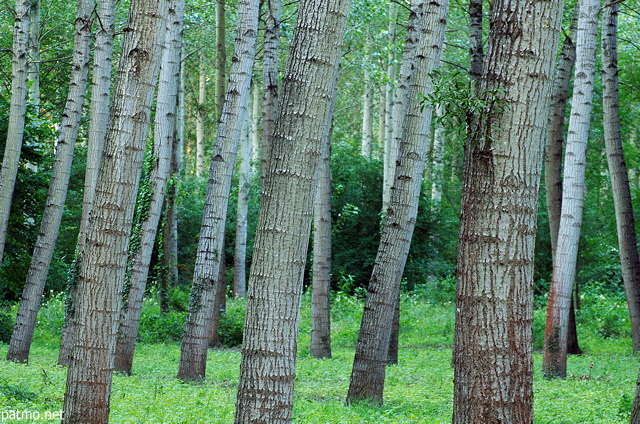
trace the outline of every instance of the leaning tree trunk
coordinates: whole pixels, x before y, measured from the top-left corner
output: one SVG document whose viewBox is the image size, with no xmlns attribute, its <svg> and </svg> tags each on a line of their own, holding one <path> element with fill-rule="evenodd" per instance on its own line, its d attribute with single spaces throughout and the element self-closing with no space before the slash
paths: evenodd
<svg viewBox="0 0 640 424">
<path fill-rule="evenodd" d="M 15 19 L 13 31 L 11 99 L 5 148 L 0 176 L 0 265 L 2 261 L 4 251 L 13 193 L 18 170 L 24 132 L 26 108 L 28 69 L 27 62 L 29 41 L 31 0 L 17 0 L 15 7 Z"/>
<path fill-rule="evenodd" d="M 79 271 L 75 340 L 70 359 L 63 410 L 62 424 L 102 424 L 108 422 L 111 386 L 118 319 L 121 306 L 120 292 L 125 273 L 136 194 L 141 171 L 154 93 L 158 75 L 162 35 L 165 28 L 166 4 L 163 0 L 135 0 L 131 2 L 114 92 L 114 96 L 105 143 L 105 151 L 96 189 L 92 217 L 93 227 L 86 240 L 86 252 Z"/>
<path fill-rule="evenodd" d="M 225 6 L 225 0 L 216 0 L 215 12 L 216 24 L 216 82 L 215 91 L 216 117 L 218 120 L 222 119 L 223 107 L 226 100 L 226 29 Z"/>
<path fill-rule="evenodd" d="M 246 291 L 246 265 L 248 218 L 249 194 L 249 185 L 251 174 L 252 140 L 249 127 L 255 119 L 251 118 L 246 120 L 241 137 L 239 177 L 239 188 L 237 204 L 236 225 L 236 239 L 234 249 L 233 293 L 235 297 L 240 298 L 245 297 Z"/>
<path fill-rule="evenodd" d="M 203 215 L 188 312 L 182 342 L 178 378 L 186 381 L 201 380 L 205 377 L 207 349 L 216 299 L 218 277 L 223 256 L 223 243 L 230 189 L 241 131 L 249 105 L 251 76 L 254 63 L 258 26 L 259 5 L 257 0 L 241 0 L 238 4 L 238 25 L 228 91 L 218 128 L 216 145 L 213 151 Z"/>
<path fill-rule="evenodd" d="M 387 75 L 387 82 L 385 88 L 385 112 L 384 123 L 383 172 L 383 212 L 386 211 L 390 197 L 393 175 L 391 169 L 393 158 L 393 120 L 394 114 L 393 110 L 394 102 L 394 87 L 396 76 L 396 66 L 395 62 L 396 58 L 395 46 L 396 40 L 396 28 L 398 16 L 397 9 L 397 5 L 393 2 L 389 2 L 388 7 L 389 7 L 388 40 Z"/>
<path fill-rule="evenodd" d="M 413 74 L 401 74 L 407 87 L 406 104 L 403 108 L 403 123 L 395 127 L 400 131 L 396 136 L 400 143 L 393 188 L 379 247 L 368 289 L 354 360 L 347 402 L 365 400 L 382 404 L 384 383 L 392 321 L 399 294 L 399 287 L 408 254 L 416 219 L 427 148 L 428 149 L 432 107 L 422 107 L 418 95 L 432 92 L 430 72 L 438 66 L 442 49 L 449 3 L 445 1 L 429 3 L 425 0 L 413 0 L 411 7 L 405 52 L 411 53 L 403 55 L 403 68 L 408 65 L 414 69 Z"/>
<path fill-rule="evenodd" d="M 516 3 L 499 0 L 493 3 L 492 21 L 487 46 L 487 53 L 478 95 L 483 97 L 478 104 L 486 106 L 471 122 L 466 145 L 457 268 L 457 292 L 453 363 L 454 369 L 454 391 L 453 424 L 482 423 L 515 423 L 524 424 L 533 422 L 533 351 L 532 332 L 533 310 L 533 267 L 537 211 L 544 139 L 547 126 L 554 65 L 562 14 L 562 1 L 523 0 Z"/>
<path fill-rule="evenodd" d="M 28 97 L 31 104 L 35 106 L 35 113 L 38 114 L 39 110 L 41 93 L 40 88 L 40 45 L 41 29 L 40 6 L 40 0 L 31 3 L 30 16 L 29 43 L 28 52 Z"/>
<path fill-rule="evenodd" d="M 580 4 L 579 0 L 575 5 L 573 19 L 569 31 L 565 36 L 558 63 L 551 101 L 551 113 L 549 125 L 548 141 L 545 159 L 545 177 L 546 199 L 550 232 L 552 256 L 555 259 L 562 201 L 562 161 L 564 141 L 565 121 L 565 116 L 572 72 L 576 57 L 576 47 L 572 38 L 576 30 Z M 569 354 L 583 354 L 578 343 L 574 303 L 572 299 L 570 306 L 567 352 Z"/>
<path fill-rule="evenodd" d="M 634 354 L 640 351 L 640 264 L 631 194 L 625 159 L 622 147 L 620 127 L 618 81 L 617 32 L 618 3 L 612 2 L 603 9 L 602 50 L 603 112 L 604 136 L 615 206 L 619 251 L 622 273 L 630 316 Z"/>
<path fill-rule="evenodd" d="M 249 286 L 240 376 L 235 419 L 235 423 L 291 423 L 296 353 L 302 285 L 311 226 L 315 179 L 321 145 L 325 141 L 338 67 L 350 4 L 350 0 L 302 0 L 300 4 L 276 119 L 268 170 L 264 182 Z"/>
<path fill-rule="evenodd" d="M 266 2 L 265 19 L 264 49 L 263 62 L 263 87 L 262 128 L 262 179 L 264 179 L 269 166 L 267 162 L 270 156 L 271 142 L 275 123 L 276 111 L 278 104 L 278 88 L 279 84 L 278 79 L 279 45 L 280 31 L 281 7 L 281 0 L 270 0 Z"/>
<path fill-rule="evenodd" d="M 331 239 L 332 234 L 331 205 L 331 169 L 330 165 L 331 153 L 331 132 L 332 120 L 327 120 L 329 128 L 323 130 L 326 135 L 321 147 L 321 153 L 317 173 L 317 184 L 314 202 L 313 241 L 312 288 L 310 351 L 310 356 L 317 358 L 331 358 L 330 310 L 331 274 L 331 252 L 332 248 Z M 330 115 L 333 116 L 335 99 L 331 106 Z"/>
<path fill-rule="evenodd" d="M 91 97 L 90 103 L 88 141 L 83 198 L 83 207 L 78 238 L 72 272 L 68 282 L 66 308 L 58 359 L 58 365 L 67 366 L 73 341 L 73 330 L 76 298 L 77 272 L 84 254 L 84 243 L 90 228 L 89 218 L 93 207 L 93 203 L 102 156 L 104 141 L 108 123 L 110 99 L 113 45 L 115 22 L 115 0 L 99 1 L 96 11 L 98 24 L 95 37 Z"/>
<path fill-rule="evenodd" d="M 566 365 L 569 311 L 575 275 L 584 200 L 586 153 L 589 131 L 594 86 L 598 19 L 600 0 L 583 0 L 579 14 L 576 45 L 576 61 L 571 113 L 568 129 L 564 167 L 563 190 L 561 216 L 547 311 L 543 367 L 543 374 L 549 378 L 566 376 Z"/>
<path fill-rule="evenodd" d="M 151 259 L 164 204 L 167 185 L 170 176 L 173 144 L 175 133 L 175 122 L 179 84 L 184 14 L 184 0 L 170 0 L 167 21 L 157 94 L 154 129 L 154 148 L 151 171 L 148 184 L 138 197 L 141 204 L 140 233 L 135 235 L 129 254 L 129 262 L 123 292 L 123 307 L 120 315 L 115 357 L 115 370 L 127 374 L 131 373 L 135 345 L 140 319 L 143 299 L 150 267 Z"/>
<path fill-rule="evenodd" d="M 27 276 L 8 352 L 7 359 L 17 362 L 27 362 L 37 316 L 45 286 L 63 214 L 63 210 L 68 188 L 75 145 L 78 134 L 86 92 L 89 72 L 92 14 L 94 7 L 93 2 L 88 0 L 78 0 L 75 24 L 74 43 L 70 85 L 58 135 L 55 158 L 50 177 L 50 184 L 43 216 L 30 267 Z"/>
</svg>

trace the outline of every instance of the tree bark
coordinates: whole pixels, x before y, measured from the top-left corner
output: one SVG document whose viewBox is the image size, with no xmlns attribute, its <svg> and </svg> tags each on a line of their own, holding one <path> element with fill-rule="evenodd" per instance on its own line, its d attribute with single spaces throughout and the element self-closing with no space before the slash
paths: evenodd
<svg viewBox="0 0 640 424">
<path fill-rule="evenodd" d="M 364 82 L 363 107 L 362 132 L 361 151 L 362 156 L 369 158 L 371 155 L 372 150 L 373 128 L 373 84 L 372 84 L 370 67 L 372 66 L 371 61 L 371 52 L 370 54 L 371 43 L 368 37 L 365 45 L 365 49 L 363 62 Z"/>
<path fill-rule="evenodd" d="M 250 85 L 255 56 L 258 25 L 259 4 L 257 0 L 241 0 L 238 4 L 238 19 L 236 41 L 230 76 L 230 84 L 218 128 L 216 144 L 213 151 L 203 217 L 195 266 L 188 312 L 182 342 L 178 378 L 186 381 L 201 380 L 205 378 L 207 348 L 212 326 L 212 318 L 215 305 L 217 283 L 223 252 L 223 242 L 229 196 L 241 129 L 249 108 Z"/>
<path fill-rule="evenodd" d="M 28 94 L 29 100 L 35 107 L 35 113 L 39 114 L 40 98 L 40 42 L 41 30 L 40 7 L 40 0 L 31 3 L 30 16 L 29 43 L 28 54 Z"/>
<path fill-rule="evenodd" d="M 140 218 L 140 234 L 135 234 L 129 254 L 128 264 L 123 293 L 123 307 L 120 315 L 115 357 L 115 370 L 130 375 L 140 319 L 143 299 L 150 267 L 151 259 L 165 199 L 165 195 L 171 171 L 172 151 L 175 133 L 175 122 L 179 87 L 180 67 L 184 13 L 184 0 L 169 0 L 169 4 L 157 95 L 154 128 L 154 143 L 153 162 L 148 184 L 138 201 L 142 203 L 143 214 Z"/>
<path fill-rule="evenodd" d="M 432 89 L 430 73 L 438 65 L 443 44 L 447 13 L 449 5 L 447 1 L 429 3 L 425 0 L 413 0 L 411 6 L 405 51 L 409 53 L 403 55 L 403 69 L 407 61 L 413 64 L 414 73 L 402 75 L 407 86 L 406 105 L 402 114 L 404 121 L 395 127 L 401 132 L 395 135 L 401 141 L 389 206 L 373 271 L 369 284 L 355 355 L 347 399 L 348 403 L 365 400 L 380 404 L 383 402 L 383 391 L 392 321 L 399 294 L 399 286 L 406 261 L 415 224 L 431 124 L 431 107 L 422 107 L 419 101 L 419 94 L 430 93 Z"/>
<path fill-rule="evenodd" d="M 10 107 L 6 141 L 0 176 L 0 265 L 2 262 L 5 245 L 12 198 L 18 170 L 24 132 L 26 108 L 28 69 L 28 54 L 30 23 L 30 16 L 31 0 L 17 0 L 15 6 L 15 18 L 13 32 L 12 57 L 12 74 Z"/>
<path fill-rule="evenodd" d="M 87 87 L 90 58 L 90 49 L 93 2 L 86 0 L 78 0 L 74 36 L 73 61 L 71 71 L 71 78 L 66 103 L 62 115 L 60 128 L 57 141 L 55 158 L 50 177 L 50 184 L 45 209 L 24 288 L 8 352 L 7 359 L 17 362 L 27 362 L 37 316 L 62 219 L 64 205 L 68 188 L 75 145 L 78 134 Z"/>
<path fill-rule="evenodd" d="M 239 188 L 236 219 L 236 237 L 234 253 L 234 271 L 233 284 L 234 296 L 238 298 L 246 297 L 246 260 L 248 221 L 249 191 L 249 185 L 251 174 L 252 139 L 249 130 L 249 125 L 254 120 L 250 117 L 245 122 L 241 137 L 239 179 Z"/>
<path fill-rule="evenodd" d="M 207 77 L 206 72 L 206 59 L 204 51 L 201 51 L 199 59 L 198 100 L 196 115 L 196 176 L 200 176 L 204 173 L 205 141 L 204 143 L 206 107 L 206 81 Z"/>
<path fill-rule="evenodd" d="M 387 70 L 387 81 L 385 91 L 384 151 L 383 156 L 383 212 L 386 212 L 390 199 L 392 180 L 394 176 L 392 169 L 393 154 L 394 148 L 393 132 L 394 104 L 394 88 L 396 77 L 396 56 L 395 47 L 397 34 L 396 29 L 397 21 L 398 17 L 397 12 L 397 5 L 393 2 L 389 2 L 388 45 Z"/>
<path fill-rule="evenodd" d="M 453 363 L 454 369 L 454 392 L 453 423 L 533 423 L 533 352 L 532 331 L 533 309 L 533 270 L 536 223 L 544 138 L 547 127 L 554 66 L 562 14 L 562 1 L 541 2 L 534 0 L 521 1 L 517 3 L 499 0 L 494 2 L 484 67 L 478 94 L 486 106 L 471 122 L 466 145 L 458 254 L 456 316 Z"/>
<path fill-rule="evenodd" d="M 310 344 L 310 356 L 317 358 L 331 358 L 330 307 L 331 279 L 331 252 L 332 248 L 331 239 L 332 232 L 331 207 L 331 130 L 332 122 L 328 121 L 329 128 L 324 130 L 326 137 L 321 146 L 320 161 L 318 165 L 317 185 L 313 210 L 314 217 L 313 226 L 313 252 L 312 275 L 312 314 Z M 330 113 L 332 117 L 334 107 L 332 103 Z"/>
<path fill-rule="evenodd" d="M 483 0 L 469 0 L 469 37 L 470 45 L 469 49 L 470 61 L 469 75 L 471 79 L 477 86 L 481 80 L 484 61 L 483 34 Z"/>
<path fill-rule="evenodd" d="M 121 306 L 120 292 L 124 278 L 137 188 L 141 169 L 159 66 L 159 57 L 167 4 L 161 0 L 135 0 L 131 2 L 122 48 L 108 128 L 105 141 L 105 151 L 99 173 L 92 216 L 92 229 L 86 240 L 86 252 L 79 271 L 75 340 L 69 365 L 63 411 L 62 424 L 100 424 L 108 422 L 110 395 L 118 318 Z"/>
<path fill-rule="evenodd" d="M 584 200 L 584 191 L 586 154 L 592 105 L 595 68 L 598 16 L 600 0 L 583 0 L 578 21 L 574 86 L 565 157 L 561 216 L 546 318 L 543 372 L 547 378 L 566 376 L 566 365 L 569 311 L 575 275 Z"/>
<path fill-rule="evenodd" d="M 217 120 L 222 120 L 223 108 L 226 98 L 227 89 L 226 84 L 226 33 L 225 0 L 216 0 L 216 7 L 215 11 L 216 21 L 216 85 L 215 89 L 216 101 L 216 116 Z"/>
<path fill-rule="evenodd" d="M 274 129 L 268 169 L 264 182 L 248 294 L 240 377 L 235 416 L 235 423 L 286 423 L 291 422 L 296 353 L 302 284 L 310 232 L 316 172 L 322 143 L 326 140 L 330 111 L 350 2 L 349 0 L 302 0 L 299 8 Z"/>
<path fill-rule="evenodd" d="M 271 139 L 273 134 L 275 122 L 276 112 L 278 105 L 278 69 L 281 5 L 281 0 L 268 0 L 266 3 L 263 66 L 263 92 L 262 123 L 262 179 L 264 179 L 269 166 L 268 161 L 270 156 L 271 144 Z"/>
<path fill-rule="evenodd" d="M 631 192 L 621 138 L 619 107 L 617 37 L 618 3 L 610 2 L 603 10 L 602 40 L 603 98 L 603 112 L 604 136 L 615 207 L 619 250 L 623 278 L 629 311 L 632 332 L 633 352 L 637 353 L 640 349 L 640 265 Z"/>
<path fill-rule="evenodd" d="M 70 353 L 73 341 L 77 280 L 78 269 L 83 259 L 85 241 L 91 226 L 89 219 L 92 210 L 102 156 L 105 137 L 107 130 L 110 109 L 113 42 L 115 27 L 115 0 L 107 0 L 98 2 L 96 11 L 98 23 L 94 48 L 92 84 L 89 116 L 88 145 L 83 196 L 83 207 L 72 273 L 69 278 L 67 290 L 65 314 L 58 359 L 58 365 L 68 366 Z"/>
</svg>

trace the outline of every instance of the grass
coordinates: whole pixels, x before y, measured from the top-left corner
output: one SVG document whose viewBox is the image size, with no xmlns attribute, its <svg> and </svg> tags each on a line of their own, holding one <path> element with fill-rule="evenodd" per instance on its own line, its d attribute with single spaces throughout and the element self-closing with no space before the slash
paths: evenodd
<svg viewBox="0 0 640 424">
<path fill-rule="evenodd" d="M 385 389 L 385 404 L 380 407 L 364 404 L 345 406 L 344 399 L 347 391 L 362 306 L 358 298 L 339 295 L 334 297 L 332 330 L 333 358 L 321 360 L 308 357 L 310 319 L 309 299 L 304 297 L 295 396 L 294 423 L 447 423 L 451 421 L 453 381 L 451 357 L 454 311 L 453 304 L 432 305 L 415 297 L 403 298 L 400 364 L 388 367 Z M 110 423 L 232 423 L 241 354 L 236 350 L 210 350 L 208 358 L 207 379 L 201 384 L 186 384 L 175 379 L 179 357 L 179 344 L 175 342 L 161 343 L 140 343 L 137 348 L 132 376 L 115 375 L 112 390 Z M 627 422 L 636 384 L 639 360 L 630 354 L 631 346 L 628 336 L 612 334 L 610 319 L 593 320 L 598 313 L 588 309 L 602 307 L 602 313 L 612 313 L 611 303 L 603 301 L 587 304 L 578 317 L 581 346 L 587 354 L 569 359 L 570 377 L 564 380 L 545 381 L 540 374 L 541 354 L 535 353 L 535 422 L 542 424 L 596 423 L 601 424 Z M 62 409 L 66 370 L 55 365 L 57 357 L 56 335 L 48 331 L 59 321 L 59 306 L 51 305 L 43 310 L 29 366 L 0 361 L 0 413 L 10 411 L 39 411 L 42 417 L 46 413 Z M 7 419 L 5 423 L 23 423 L 31 421 Z M 0 355 L 6 355 L 7 345 L 0 345 Z M 624 321 L 617 329 L 623 333 L 627 330 Z M 40 419 L 38 423 L 58 421 Z"/>
</svg>

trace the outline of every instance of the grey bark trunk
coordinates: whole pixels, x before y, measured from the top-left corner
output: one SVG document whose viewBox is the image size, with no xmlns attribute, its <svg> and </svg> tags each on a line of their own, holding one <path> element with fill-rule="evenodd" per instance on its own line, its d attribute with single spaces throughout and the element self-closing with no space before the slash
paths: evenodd
<svg viewBox="0 0 640 424">
<path fill-rule="evenodd" d="M 262 179 L 264 179 L 269 166 L 268 161 L 270 154 L 271 139 L 273 134 L 276 112 L 278 105 L 278 69 L 281 5 L 281 0 L 268 0 L 266 4 L 265 17 L 264 53 L 263 58 L 263 87 L 262 130 Z"/>
<path fill-rule="evenodd" d="M 120 292 L 124 278 L 137 188 L 140 175 L 160 60 L 161 36 L 165 27 L 166 2 L 155 0 L 139 0 L 131 3 L 114 92 L 114 96 L 105 143 L 105 152 L 99 173 L 92 217 L 93 227 L 86 241 L 86 252 L 79 271 L 75 339 L 69 364 L 63 410 L 62 424 L 102 424 L 108 422 L 112 376 L 118 318 L 121 307 Z"/>
<path fill-rule="evenodd" d="M 393 132 L 394 104 L 394 88 L 396 77 L 396 52 L 395 52 L 397 16 L 397 5 L 393 2 L 389 2 L 388 44 L 387 71 L 387 81 L 385 91 L 385 118 L 384 125 L 383 182 L 383 212 L 386 212 L 390 198 L 392 181 L 394 176 L 392 167 L 394 148 Z"/>
<path fill-rule="evenodd" d="M 99 24 L 96 28 L 96 37 L 94 45 L 94 53 L 92 83 L 89 117 L 88 144 L 83 197 L 83 207 L 78 238 L 72 272 L 68 282 L 66 308 L 58 359 L 58 365 L 67 366 L 73 341 L 75 304 L 76 300 L 77 271 L 83 259 L 85 241 L 91 226 L 89 219 L 92 209 L 103 150 L 104 141 L 107 129 L 110 108 L 113 41 L 115 26 L 115 0 L 99 1 L 96 11 Z"/>
<path fill-rule="evenodd" d="M 141 217 L 141 232 L 136 244 L 130 249 L 128 268 L 123 291 L 123 307 L 120 315 L 115 357 L 115 370 L 130 375 L 143 300 L 151 259 L 164 204 L 166 191 L 171 169 L 172 151 L 175 133 L 175 122 L 179 87 L 180 67 L 184 13 L 184 0 L 170 0 L 169 4 L 164 44 L 162 52 L 160 73 L 157 94 L 154 129 L 154 141 L 153 164 L 147 189 L 150 194 L 149 199 L 143 199 L 146 215 Z"/>
<path fill-rule="evenodd" d="M 322 143 L 326 137 L 333 93 L 350 4 L 350 0 L 302 0 L 300 4 L 274 130 L 268 171 L 265 177 L 249 287 L 240 376 L 235 419 L 235 423 L 286 423 L 291 422 L 296 353 L 302 284 L 310 232 L 316 172 Z"/>
<path fill-rule="evenodd" d="M 640 265 L 631 192 L 621 138 L 619 107 L 617 37 L 618 4 L 613 2 L 604 7 L 602 18 L 603 22 L 602 28 L 603 112 L 604 135 L 615 208 L 619 250 L 623 278 L 629 311 L 632 332 L 633 352 L 637 353 L 640 349 Z"/>
<path fill-rule="evenodd" d="M 454 395 L 453 424 L 486 423 L 533 423 L 533 352 L 532 331 L 533 309 L 533 270 L 537 209 L 542 164 L 543 142 L 547 126 L 553 74 L 562 14 L 562 1 L 539 2 L 534 0 L 526 0 L 516 3 L 501 0 L 493 2 L 492 22 L 479 93 L 490 105 L 472 120 L 466 145 L 457 268 L 457 290 L 453 364 L 454 368 Z"/>
<path fill-rule="evenodd" d="M 70 85 L 58 135 L 55 158 L 50 177 L 50 184 L 43 216 L 21 300 L 9 349 L 6 358 L 16 362 L 27 362 L 37 316 L 62 219 L 64 205 L 68 188 L 75 145 L 80 124 L 88 80 L 90 57 L 91 27 L 92 23 L 91 16 L 94 6 L 92 1 L 78 0 L 74 36 L 74 44 Z"/>
<path fill-rule="evenodd" d="M 217 290 L 216 285 L 221 264 L 224 234 L 229 196 L 241 129 L 248 111 L 250 94 L 250 85 L 255 56 L 258 25 L 259 3 L 255 0 L 243 0 L 238 3 L 238 21 L 236 41 L 230 76 L 230 84 L 218 128 L 216 144 L 213 151 L 203 217 L 195 266 L 188 312 L 182 342 L 178 378 L 182 380 L 201 380 L 205 377 L 207 348 L 212 326 L 212 320 Z"/>
<path fill-rule="evenodd" d="M 251 134 L 248 127 L 254 121 L 249 117 L 245 122 L 244 129 L 241 136 L 239 178 L 239 188 L 236 219 L 236 237 L 234 253 L 234 267 L 233 288 L 234 296 L 241 298 L 246 295 L 246 261 L 248 218 L 249 194 L 249 185 L 251 174 L 251 164 L 252 142 Z"/>
<path fill-rule="evenodd" d="M 222 119 L 223 107 L 225 102 L 227 89 L 226 88 L 226 28 L 225 5 L 225 0 L 217 0 L 215 12 L 216 18 L 216 84 L 215 88 L 216 104 L 216 116 L 217 120 Z"/>
<path fill-rule="evenodd" d="M 196 116 L 196 175 L 201 176 L 204 172 L 205 167 L 204 163 L 205 151 L 205 140 L 204 142 L 205 128 L 206 102 L 206 63 L 207 59 L 202 51 L 199 58 L 198 101 Z"/>
<path fill-rule="evenodd" d="M 571 113 L 568 130 L 564 168 L 562 207 L 554 265 L 546 318 L 543 372 L 547 378 L 566 376 L 569 311 L 576 271 L 576 266 L 584 200 L 586 154 L 592 106 L 597 37 L 598 15 L 600 8 L 600 0 L 583 0 L 578 21 L 574 86 Z"/>
<path fill-rule="evenodd" d="M 12 198 L 18 170 L 24 132 L 27 94 L 29 33 L 30 29 L 30 16 L 31 0 L 17 0 L 15 7 L 15 18 L 13 32 L 12 57 L 12 71 L 11 94 L 9 117 L 4 155 L 0 172 L 0 265 L 2 262 L 5 245 Z"/>
<path fill-rule="evenodd" d="M 310 342 L 310 356 L 317 358 L 331 358 L 330 308 L 331 278 L 331 252 L 332 248 L 331 239 L 332 232 L 331 225 L 331 169 L 330 165 L 331 147 L 331 120 L 328 124 L 330 128 L 325 130 L 326 137 L 321 147 L 320 161 L 318 167 L 317 185 L 314 203 L 312 285 L 312 316 Z M 333 115 L 333 105 L 329 115 Z"/>
<path fill-rule="evenodd" d="M 370 49 L 370 39 L 367 39 L 365 46 L 365 56 L 363 60 L 364 83 L 363 106 L 362 130 L 361 153 L 363 157 L 370 157 L 372 150 L 373 128 L 373 87 L 370 67 L 372 67 Z"/>
<path fill-rule="evenodd" d="M 428 3 L 424 0 L 413 0 L 411 9 L 405 49 L 412 53 L 403 56 L 403 62 L 408 61 L 414 63 L 415 71 L 409 78 L 403 123 L 396 127 L 401 131 L 396 137 L 401 140 L 394 181 L 380 244 L 369 285 L 356 349 L 347 401 L 352 402 L 363 400 L 382 403 L 385 376 L 392 321 L 399 294 L 399 286 L 408 254 L 415 223 L 431 124 L 431 107 L 422 108 L 419 101 L 419 94 L 429 93 L 432 89 L 430 73 L 438 65 L 443 44 L 449 2 Z"/>
<path fill-rule="evenodd" d="M 39 114 L 40 96 L 40 35 L 41 37 L 40 0 L 31 3 L 30 16 L 30 20 L 28 58 L 28 94 L 29 100 L 35 107 L 35 113 Z"/>
</svg>

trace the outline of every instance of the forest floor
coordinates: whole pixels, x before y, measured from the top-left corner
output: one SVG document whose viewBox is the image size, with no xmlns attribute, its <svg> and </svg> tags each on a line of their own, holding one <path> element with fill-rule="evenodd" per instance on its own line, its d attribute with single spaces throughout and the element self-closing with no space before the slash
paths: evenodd
<svg viewBox="0 0 640 424">
<path fill-rule="evenodd" d="M 451 422 L 453 379 L 451 346 L 454 314 L 452 304 L 434 305 L 414 297 L 403 298 L 399 364 L 388 367 L 385 391 L 385 405 L 380 407 L 364 404 L 345 407 L 344 400 L 347 392 L 362 304 L 359 299 L 342 295 L 334 298 L 332 330 L 333 358 L 320 360 L 309 357 L 309 301 L 304 299 L 297 368 L 294 423 L 447 423 Z M 115 375 L 113 384 L 110 422 L 115 424 L 142 423 L 231 423 L 233 419 L 241 353 L 236 349 L 209 350 L 206 381 L 200 384 L 184 383 L 175 379 L 179 357 L 179 342 L 166 343 L 140 343 L 137 347 L 132 376 Z M 541 424 L 628 423 L 639 365 L 638 357 L 632 355 L 628 337 L 613 337 L 596 327 L 578 326 L 585 355 L 570 357 L 568 368 L 570 377 L 564 380 L 547 381 L 540 376 L 541 354 L 535 353 L 535 422 Z M 35 343 L 28 366 L 0 361 L 0 423 L 60 422 L 46 418 L 62 409 L 66 370 L 56 366 L 57 349 L 46 322 L 49 316 L 45 310 L 37 331 Z M 0 344 L 0 355 L 6 356 L 7 344 Z M 22 417 L 13 420 L 9 413 L 23 413 Z M 540 322 L 542 311 L 536 311 L 536 322 Z"/>
</svg>

